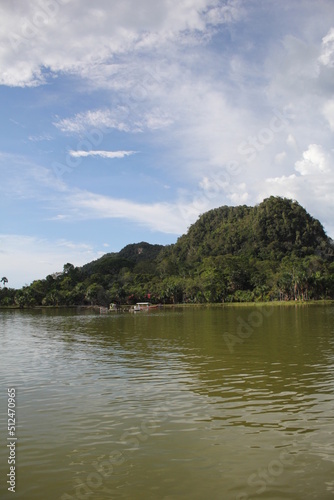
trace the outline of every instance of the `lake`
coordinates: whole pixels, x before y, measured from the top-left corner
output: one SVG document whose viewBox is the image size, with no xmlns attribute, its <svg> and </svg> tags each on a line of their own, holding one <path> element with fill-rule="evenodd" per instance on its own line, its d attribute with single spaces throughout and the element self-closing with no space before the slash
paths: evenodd
<svg viewBox="0 0 334 500">
<path fill-rule="evenodd" d="M 1 404 L 0 499 L 47 500 L 95 499 L 165 500 L 334 499 L 334 305 L 278 306 L 226 306 L 216 307 L 178 307 L 147 312 L 98 314 L 91 310 L 0 310 Z M 7 388 L 15 388 L 15 442 L 8 437 Z M 15 496 L 8 489 L 10 443 L 15 459 Z"/>
</svg>

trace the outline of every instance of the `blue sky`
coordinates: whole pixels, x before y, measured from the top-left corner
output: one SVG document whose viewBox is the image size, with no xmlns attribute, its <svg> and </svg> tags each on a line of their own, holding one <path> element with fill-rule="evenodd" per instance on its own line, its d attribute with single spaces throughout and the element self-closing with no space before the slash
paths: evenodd
<svg viewBox="0 0 334 500">
<path fill-rule="evenodd" d="M 333 211 L 334 207 L 333 142 L 334 118 L 334 4 L 332 0 L 311 1 L 233 0 L 49 0 L 3 0 L 0 5 L 0 95 L 1 101 L 0 170 L 1 179 L 0 272 L 9 279 L 9 286 L 18 287 L 62 269 L 64 263 L 83 264 L 134 242 L 173 243 L 203 212 L 222 205 L 257 204 L 270 195 L 280 195 L 295 199 L 322 222 L 329 236 L 334 237 Z"/>
</svg>

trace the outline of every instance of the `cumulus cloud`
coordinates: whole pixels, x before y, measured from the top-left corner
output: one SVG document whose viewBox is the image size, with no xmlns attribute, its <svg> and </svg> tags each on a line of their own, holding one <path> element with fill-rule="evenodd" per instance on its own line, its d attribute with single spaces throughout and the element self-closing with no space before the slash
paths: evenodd
<svg viewBox="0 0 334 500">
<path fill-rule="evenodd" d="M 294 171 L 292 174 L 266 178 L 260 190 L 258 201 L 261 201 L 265 197 L 272 195 L 278 195 L 298 200 L 310 213 L 321 221 L 330 236 L 334 236 L 334 226 L 331 215 L 334 210 L 334 200 L 332 194 L 334 190 L 334 171 L 332 166 L 334 162 L 334 156 L 333 151 L 327 150 L 319 144 L 310 144 L 302 154 L 300 159 L 295 162 Z"/>
<path fill-rule="evenodd" d="M 331 159 L 329 154 L 324 151 L 322 147 L 316 144 L 310 144 L 307 150 L 304 151 L 302 160 L 297 161 L 295 165 L 295 170 L 302 175 L 313 175 L 331 172 Z"/>
</svg>

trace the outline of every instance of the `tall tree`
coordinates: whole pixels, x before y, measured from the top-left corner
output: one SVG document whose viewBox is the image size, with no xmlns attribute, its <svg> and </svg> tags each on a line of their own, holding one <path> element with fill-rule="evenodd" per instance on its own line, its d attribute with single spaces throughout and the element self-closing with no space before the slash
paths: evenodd
<svg viewBox="0 0 334 500">
<path fill-rule="evenodd" d="M 1 278 L 0 282 L 2 282 L 4 287 L 6 287 L 7 282 L 8 284 L 8 279 L 6 277 L 2 277 L 2 280 Z"/>
</svg>

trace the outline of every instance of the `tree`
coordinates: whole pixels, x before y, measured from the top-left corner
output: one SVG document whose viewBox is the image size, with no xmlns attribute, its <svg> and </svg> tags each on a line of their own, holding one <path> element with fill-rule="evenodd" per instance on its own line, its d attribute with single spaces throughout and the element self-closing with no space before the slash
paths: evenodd
<svg viewBox="0 0 334 500">
<path fill-rule="evenodd" d="M 69 274 L 74 271 L 74 265 L 70 263 L 68 263 L 63 266 L 63 274 Z"/>
<path fill-rule="evenodd" d="M 8 284 L 8 279 L 6 277 L 2 277 L 2 280 L 1 278 L 0 282 L 2 282 L 4 287 L 5 289 L 7 282 Z"/>
<path fill-rule="evenodd" d="M 36 305 L 36 301 L 32 295 L 30 288 L 27 286 L 25 286 L 15 294 L 15 302 L 20 308 L 27 307 L 32 307 Z"/>
<path fill-rule="evenodd" d="M 86 292 L 85 299 L 89 301 L 91 305 L 96 305 L 107 306 L 108 304 L 108 298 L 106 293 L 103 287 L 97 283 L 94 283 L 88 287 Z"/>
</svg>

